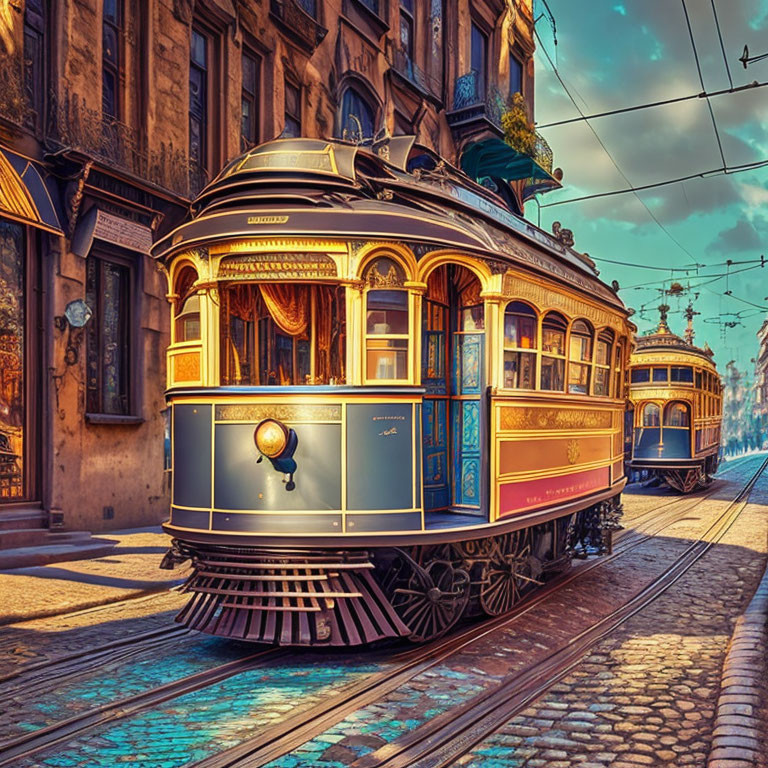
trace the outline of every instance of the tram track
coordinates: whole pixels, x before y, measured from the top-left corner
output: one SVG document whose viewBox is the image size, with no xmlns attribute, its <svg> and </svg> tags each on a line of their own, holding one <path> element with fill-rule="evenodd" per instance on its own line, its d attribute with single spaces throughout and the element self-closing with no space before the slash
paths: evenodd
<svg viewBox="0 0 768 768">
<path fill-rule="evenodd" d="M 234 747 L 196 763 L 194 768 L 259 768 L 295 750 L 354 712 L 377 701 L 421 673 L 435 666 L 486 636 L 513 623 L 565 586 L 585 573 L 621 556 L 681 519 L 677 518 L 664 523 L 654 533 L 633 535 L 634 531 L 622 537 L 622 545 L 616 552 L 577 569 L 533 594 L 510 613 L 462 631 L 399 657 L 403 666 L 391 672 L 382 672 L 344 690 L 331 701 L 323 702 L 310 713 L 299 714 Z M 488 709 L 491 717 L 496 706 L 508 700 L 515 702 L 513 715 L 567 674 L 592 647 L 651 602 L 685 573 L 715 542 L 710 542 L 699 552 L 704 537 L 748 494 L 768 465 L 767 458 L 716 520 L 672 565 L 628 602 L 573 639 L 570 643 L 540 663 L 517 675 L 487 696 L 493 696 L 493 703 Z M 357 761 L 349 768 L 373 768 L 380 765 L 389 766 L 395 741 Z M 411 732 L 422 734 L 409 746 L 405 759 L 391 764 L 391 768 L 408 768 L 415 765 L 413 751 L 423 739 L 430 739 L 426 755 L 432 748 L 432 734 L 422 732 L 428 725 Z M 715 488 L 697 499 L 684 510 L 684 514 L 708 499 L 720 489 Z M 439 732 L 447 739 L 454 723 L 447 715 L 445 725 Z M 475 699 L 461 709 L 469 719 L 474 706 L 482 702 Z M 722 531 L 722 536 L 736 517 L 736 513 Z M 470 743 L 467 750 L 482 739 L 484 735 Z M 650 516 L 657 508 L 641 515 Z M 514 691 L 517 686 L 523 689 L 519 694 Z M 439 717 L 430 722 L 442 721 Z"/>
<path fill-rule="evenodd" d="M 721 489 L 714 488 L 695 498 L 678 496 L 631 519 L 634 530 L 623 532 L 612 553 L 575 568 L 527 597 L 510 613 L 472 625 L 434 643 L 381 658 L 382 663 L 392 663 L 396 669 L 384 669 L 344 688 L 337 694 L 313 708 L 311 712 L 301 713 L 269 728 L 257 737 L 197 763 L 197 768 L 240 768 L 263 765 L 297 748 L 353 712 L 378 700 L 411 679 L 499 629 L 511 625 L 561 589 L 590 571 L 622 556 L 681 520 L 690 512 Z M 99 725 L 135 714 L 175 697 L 203 688 L 257 666 L 262 666 L 288 653 L 285 648 L 271 648 L 168 683 L 130 697 L 106 703 L 82 713 L 0 744 L 0 768 L 15 765 L 17 761 L 38 754 L 67 739 Z M 160 646 L 190 632 L 182 627 L 168 627 L 106 644 L 95 651 L 85 651 L 57 660 L 28 666 L 25 671 L 52 677 L 44 671 L 56 666 L 54 678 L 68 680 L 81 676 L 106 662 L 120 661 L 155 645 Z M 19 670 L 4 679 L 22 678 L 21 685 L 13 685 L 16 692 L 36 683 Z M 729 504 L 729 508 L 752 489 L 748 483 Z M 768 463 L 767 459 L 750 481 L 753 485 Z M 42 680 L 40 676 L 35 689 L 39 690 Z M 533 679 L 541 678 L 540 668 Z M 375 650 L 369 660 L 376 661 Z M 661 509 L 668 510 L 659 518 Z"/>
</svg>

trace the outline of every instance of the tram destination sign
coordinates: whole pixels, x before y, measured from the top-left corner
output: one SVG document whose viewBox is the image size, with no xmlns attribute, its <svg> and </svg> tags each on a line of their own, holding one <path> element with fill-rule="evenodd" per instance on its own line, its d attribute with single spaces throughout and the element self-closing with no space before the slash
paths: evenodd
<svg viewBox="0 0 768 768">
<path fill-rule="evenodd" d="M 337 276 L 336 264 L 331 257 L 325 254 L 305 253 L 256 253 L 230 256 L 222 260 L 219 267 L 219 278 L 229 279 L 268 280 L 314 279 L 333 278 Z"/>
</svg>

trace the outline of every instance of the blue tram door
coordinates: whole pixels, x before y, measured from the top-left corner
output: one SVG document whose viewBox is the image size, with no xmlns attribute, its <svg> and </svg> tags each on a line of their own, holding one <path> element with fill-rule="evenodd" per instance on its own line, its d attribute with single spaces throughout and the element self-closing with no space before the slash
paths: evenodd
<svg viewBox="0 0 768 768">
<path fill-rule="evenodd" d="M 483 403 L 484 381 L 484 308 L 479 296 L 481 283 L 467 270 L 456 265 L 437 268 L 430 277 L 423 311 L 422 382 L 426 390 L 422 412 L 424 497 L 425 511 L 447 510 L 480 515 L 484 513 L 483 487 L 484 463 L 482 452 L 484 429 Z"/>
</svg>

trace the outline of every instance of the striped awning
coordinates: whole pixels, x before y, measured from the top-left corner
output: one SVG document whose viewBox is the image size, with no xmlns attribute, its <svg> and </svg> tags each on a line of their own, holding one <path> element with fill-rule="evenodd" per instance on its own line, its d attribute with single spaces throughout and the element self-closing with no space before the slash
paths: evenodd
<svg viewBox="0 0 768 768">
<path fill-rule="evenodd" d="M 54 201 L 55 189 L 53 182 L 46 183 L 43 169 L 33 161 L 12 152 L 4 147 L 0 147 L 0 216 L 8 217 L 58 235 L 64 235 Z"/>
</svg>

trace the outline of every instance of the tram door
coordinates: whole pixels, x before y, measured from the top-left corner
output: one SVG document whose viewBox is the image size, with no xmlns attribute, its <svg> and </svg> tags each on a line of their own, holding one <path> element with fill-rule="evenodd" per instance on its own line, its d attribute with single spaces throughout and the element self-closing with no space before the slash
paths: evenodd
<svg viewBox="0 0 768 768">
<path fill-rule="evenodd" d="M 430 276 L 423 307 L 422 382 L 426 390 L 422 412 L 424 497 L 425 511 L 448 510 L 472 514 L 482 514 L 482 395 L 484 388 L 484 312 L 478 279 L 465 268 L 451 265 L 438 268 Z"/>
</svg>

